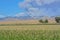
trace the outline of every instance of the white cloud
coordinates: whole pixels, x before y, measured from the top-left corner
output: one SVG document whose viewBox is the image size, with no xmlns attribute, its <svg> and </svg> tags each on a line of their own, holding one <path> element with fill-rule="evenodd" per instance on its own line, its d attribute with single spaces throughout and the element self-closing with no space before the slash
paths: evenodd
<svg viewBox="0 0 60 40">
<path fill-rule="evenodd" d="M 57 1 L 60 1 L 60 0 L 24 0 L 24 1 L 19 3 L 20 6 L 24 7 L 31 6 L 30 3 L 34 4 L 32 5 L 36 5 L 40 6 L 46 4 L 50 4 Z"/>
<path fill-rule="evenodd" d="M 30 16 L 35 17 L 42 15 L 46 15 L 50 13 L 52 9 L 49 8 L 49 10 L 46 8 L 41 8 L 41 6 L 46 5 L 50 5 L 50 4 L 55 2 L 59 2 L 60 0 L 24 0 L 24 1 L 19 3 L 19 6 L 25 10 Z M 24 13 L 25 15 L 25 12 Z M 23 14 L 23 13 L 22 12 L 22 14 Z M 21 14 L 20 15 L 21 17 Z"/>
<path fill-rule="evenodd" d="M 42 0 L 42 2 L 45 4 L 49 4 L 54 2 L 59 0 Z"/>
<path fill-rule="evenodd" d="M 19 13 L 14 16 L 18 16 L 17 17 L 23 16 L 27 16 L 27 14 L 23 12 L 21 13 Z"/>
</svg>

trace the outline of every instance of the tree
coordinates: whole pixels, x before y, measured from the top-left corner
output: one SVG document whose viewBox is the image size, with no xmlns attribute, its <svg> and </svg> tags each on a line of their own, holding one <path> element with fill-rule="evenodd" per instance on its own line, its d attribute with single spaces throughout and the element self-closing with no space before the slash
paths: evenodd
<svg viewBox="0 0 60 40">
<path fill-rule="evenodd" d="M 42 18 L 41 20 L 38 21 L 42 23 L 43 23 L 43 22 Z"/>
<path fill-rule="evenodd" d="M 58 23 L 60 23 L 60 17 L 55 17 L 55 21 Z"/>
<path fill-rule="evenodd" d="M 48 20 L 46 18 L 45 23 L 48 23 Z"/>
<path fill-rule="evenodd" d="M 42 19 L 38 21 L 40 22 L 43 23 L 48 23 L 48 20 L 47 19 L 43 20 Z"/>
</svg>

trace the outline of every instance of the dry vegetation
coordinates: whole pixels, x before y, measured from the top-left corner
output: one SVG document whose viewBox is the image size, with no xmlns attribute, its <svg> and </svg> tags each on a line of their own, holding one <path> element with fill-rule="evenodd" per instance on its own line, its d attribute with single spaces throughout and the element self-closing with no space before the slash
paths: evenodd
<svg viewBox="0 0 60 40">
<path fill-rule="evenodd" d="M 15 20 L 11 21 L 1 21 L 0 24 L 39 24 L 39 21 L 37 20 Z"/>
<path fill-rule="evenodd" d="M 41 24 L 43 23 L 39 22 L 39 20 L 7 20 L 9 21 L 5 20 L 7 21 L 0 21 L 0 24 Z M 56 21 L 50 19 L 49 18 L 48 23 L 53 24 L 57 23 L 56 22 Z"/>
<path fill-rule="evenodd" d="M 60 25 L 21 25 L 19 26 L 0 26 L 0 40 L 60 40 Z"/>
<path fill-rule="evenodd" d="M 60 30 L 60 25 L 23 25 L 15 26 L 17 25 L 13 26 L 0 26 L 0 30 Z"/>
<path fill-rule="evenodd" d="M 0 26 L 0 40 L 60 40 L 60 25 L 17 25 L 19 26 L 15 25 L 9 25 L 11 26 L 7 25 L 9 26 L 5 25 L 7 26 Z"/>
<path fill-rule="evenodd" d="M 39 24 L 39 21 L 37 20 L 34 21 L 34 20 L 27 20 L 25 21 L 25 20 L 18 20 L 18 21 L 3 21 L 3 22 L 0 22 L 0 24 L 5 24 L 5 25 L 3 25 L 2 26 L 0 25 L 0 40 L 60 40 L 60 25 L 35 25 L 35 24 Z M 20 25 L 6 25 L 6 24 L 20 24 Z M 21 24 L 30 24 L 30 25 L 21 25 Z M 32 24 L 32 25 L 31 24 Z M 34 25 L 33 24 L 34 24 Z"/>
</svg>

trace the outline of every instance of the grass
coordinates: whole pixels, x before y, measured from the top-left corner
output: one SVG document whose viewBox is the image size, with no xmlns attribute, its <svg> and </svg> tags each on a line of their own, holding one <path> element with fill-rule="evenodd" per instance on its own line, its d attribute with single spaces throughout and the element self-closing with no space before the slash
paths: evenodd
<svg viewBox="0 0 60 40">
<path fill-rule="evenodd" d="M 0 40 L 60 40 L 60 30 L 52 30 L 54 31 L 48 30 L 27 30 L 23 31 L 17 30 L 0 30 Z"/>
<path fill-rule="evenodd" d="M 15 25 L 16 26 L 13 25 L 11 26 L 0 26 L 0 40 L 60 40 L 60 25 L 17 25 L 19 26 Z"/>
<path fill-rule="evenodd" d="M 12 25 L 10 26 L 0 26 L 0 30 L 60 30 L 60 25 L 17 25 L 19 26 L 15 25 L 16 26 Z"/>
</svg>

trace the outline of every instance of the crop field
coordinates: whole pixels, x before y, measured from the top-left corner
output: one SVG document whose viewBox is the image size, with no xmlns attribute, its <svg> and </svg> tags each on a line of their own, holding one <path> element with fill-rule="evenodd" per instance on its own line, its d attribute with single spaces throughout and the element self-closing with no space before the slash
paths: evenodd
<svg viewBox="0 0 60 40">
<path fill-rule="evenodd" d="M 7 25 L 3 26 L 0 26 L 0 40 L 60 40 L 60 25 L 17 25 L 19 26 L 15 25 Z"/>
</svg>

